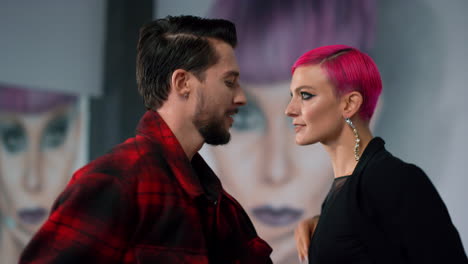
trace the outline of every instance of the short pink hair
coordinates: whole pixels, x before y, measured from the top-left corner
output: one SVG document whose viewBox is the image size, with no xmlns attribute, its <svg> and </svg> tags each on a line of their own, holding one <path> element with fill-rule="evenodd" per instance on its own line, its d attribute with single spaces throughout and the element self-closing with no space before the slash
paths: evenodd
<svg viewBox="0 0 468 264">
<path fill-rule="evenodd" d="M 362 118 L 369 120 L 373 114 L 380 94 L 382 90 L 382 83 L 379 71 L 371 57 L 355 48 L 344 45 L 330 45 L 316 48 L 305 53 L 300 57 L 296 61 L 292 67 L 292 74 L 299 67 L 307 65 L 315 65 L 319 64 L 326 72 L 329 80 L 335 87 L 335 93 L 339 96 L 352 91 L 359 91 L 363 97 L 363 104 L 359 112 Z"/>
</svg>

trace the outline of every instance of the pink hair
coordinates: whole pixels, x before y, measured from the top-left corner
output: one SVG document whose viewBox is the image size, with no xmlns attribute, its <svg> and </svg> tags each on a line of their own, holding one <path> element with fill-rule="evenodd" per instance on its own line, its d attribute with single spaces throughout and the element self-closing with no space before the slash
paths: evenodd
<svg viewBox="0 0 468 264">
<path fill-rule="evenodd" d="M 307 65 L 314 65 L 318 64 L 327 72 L 328 78 L 334 85 L 336 94 L 340 96 L 348 92 L 355 91 L 360 92 L 363 97 L 363 104 L 360 110 L 360 114 L 365 120 L 369 120 L 373 115 L 377 102 L 379 96 L 382 90 L 382 83 L 379 71 L 371 57 L 355 48 L 344 45 L 332 45 L 320 47 L 309 51 L 298 58 L 292 67 L 292 74 L 299 67 Z"/>
</svg>

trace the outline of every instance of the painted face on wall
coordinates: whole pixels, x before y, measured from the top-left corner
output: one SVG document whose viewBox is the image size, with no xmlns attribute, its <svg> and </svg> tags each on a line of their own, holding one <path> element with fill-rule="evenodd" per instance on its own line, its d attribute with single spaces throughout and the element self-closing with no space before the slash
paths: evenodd
<svg viewBox="0 0 468 264">
<path fill-rule="evenodd" d="M 231 131 L 232 137 L 230 144 L 220 147 L 208 147 L 207 152 L 207 157 L 212 156 L 213 164 L 219 175 L 226 190 L 236 197 L 250 216 L 259 234 L 276 249 L 273 255 L 295 253 L 293 241 L 283 244 L 291 245 L 291 248 L 282 253 L 280 247 L 274 245 L 283 242 L 287 238 L 291 238 L 295 226 L 299 220 L 319 213 L 322 200 L 326 193 L 333 177 L 330 163 L 327 153 L 318 145 L 313 145 L 306 148 L 297 146 L 294 142 L 295 134 L 291 119 L 284 115 L 284 111 L 290 99 L 288 90 L 289 82 L 284 82 L 265 85 L 244 85 L 247 96 L 247 105 L 239 108 L 239 112 L 234 118 L 234 123 Z"/>
<path fill-rule="evenodd" d="M 9 112 L 4 110 L 0 112 L 0 204 L 4 219 L 9 229 L 22 231 L 30 234 L 34 233 L 45 220 L 49 213 L 50 207 L 71 176 L 75 164 L 80 127 L 80 116 L 78 115 L 76 103 L 67 103 L 39 113 L 25 113 Z"/>
</svg>

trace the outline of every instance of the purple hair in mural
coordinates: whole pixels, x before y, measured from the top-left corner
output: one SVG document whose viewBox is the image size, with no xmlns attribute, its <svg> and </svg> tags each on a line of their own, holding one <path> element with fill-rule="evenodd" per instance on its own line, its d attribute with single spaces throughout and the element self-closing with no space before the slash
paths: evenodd
<svg viewBox="0 0 468 264">
<path fill-rule="evenodd" d="M 210 16 L 225 18 L 233 21 L 236 25 L 239 43 L 236 51 L 242 73 L 242 80 L 251 83 L 268 83 L 290 79 L 290 68 L 293 62 L 303 53 L 313 48 L 325 45 L 342 44 L 352 46 L 364 51 L 369 50 L 373 44 L 376 20 L 376 0 L 292 0 L 288 1 L 278 0 L 217 0 L 213 6 Z"/>
<path fill-rule="evenodd" d="M 27 114 L 36 113 L 41 113 L 52 109 L 57 106 L 67 104 L 71 104 L 77 101 L 77 96 L 67 94 L 59 92 L 47 91 L 41 91 L 0 84 L 0 111 L 23 113 Z"/>
</svg>

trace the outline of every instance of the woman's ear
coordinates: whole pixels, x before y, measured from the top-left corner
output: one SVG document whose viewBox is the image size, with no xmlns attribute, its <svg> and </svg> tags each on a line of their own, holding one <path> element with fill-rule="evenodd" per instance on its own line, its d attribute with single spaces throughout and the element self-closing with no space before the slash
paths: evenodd
<svg viewBox="0 0 468 264">
<path fill-rule="evenodd" d="M 352 92 L 346 94 L 342 96 L 342 102 L 344 106 L 343 109 L 343 117 L 346 118 L 350 118 L 352 117 L 359 112 L 363 102 L 363 99 L 362 94 L 356 91 L 352 91 Z"/>
<path fill-rule="evenodd" d="M 181 69 L 177 69 L 172 73 L 171 80 L 171 87 L 177 95 L 185 97 L 188 97 L 191 91 L 190 78 L 193 76 L 188 71 Z"/>
</svg>

